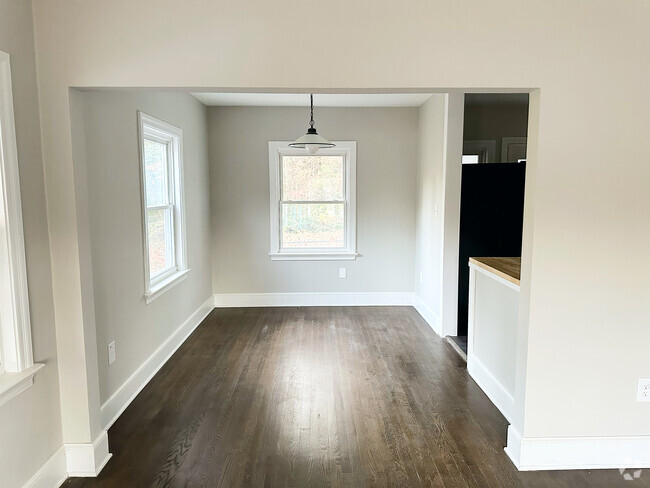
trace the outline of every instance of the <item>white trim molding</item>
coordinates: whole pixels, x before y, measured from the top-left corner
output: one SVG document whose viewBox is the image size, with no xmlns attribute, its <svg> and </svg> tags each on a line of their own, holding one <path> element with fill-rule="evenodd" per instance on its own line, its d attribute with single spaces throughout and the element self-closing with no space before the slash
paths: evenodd
<svg viewBox="0 0 650 488">
<path fill-rule="evenodd" d="M 311 261 L 315 260 L 324 261 L 346 261 L 355 260 L 359 255 L 358 253 L 336 252 L 305 252 L 301 253 L 280 252 L 276 253 L 269 253 L 271 260 L 282 261 Z"/>
<path fill-rule="evenodd" d="M 98 436 L 93 443 L 73 444 L 64 444 L 66 459 L 66 463 L 68 475 L 72 477 L 97 477 L 112 455 L 109 451 L 108 440 L 108 436 L 106 431 L 102 431 Z"/>
<path fill-rule="evenodd" d="M 43 363 L 38 363 L 20 372 L 14 373 L 5 373 L 0 375 L 0 406 L 8 402 L 30 387 L 34 382 L 34 377 L 37 371 L 44 367 Z"/>
<path fill-rule="evenodd" d="M 412 292 L 325 292 L 323 293 L 251 293 L 229 294 L 214 294 L 213 299 L 215 308 L 242 307 L 266 307 L 331 306 L 413 306 L 419 314 L 438 336 L 440 336 L 440 319 L 422 300 L 419 296 Z"/>
<path fill-rule="evenodd" d="M 276 307 L 311 306 L 411 306 L 413 302 L 412 292 L 375 293 L 343 292 L 333 292 L 328 293 L 254 293 L 232 294 L 214 294 L 214 304 L 215 308 L 232 307 Z"/>
<path fill-rule="evenodd" d="M 189 268 L 177 272 L 165 280 L 151 287 L 149 291 L 145 293 L 145 302 L 147 305 L 167 291 L 172 288 L 186 279 L 190 270 Z"/>
<path fill-rule="evenodd" d="M 11 79 L 10 59 L 7 53 L 0 51 L 0 230 L 0 300 L 3 304 L 0 314 L 0 372 L 19 372 L 30 368 L 33 364 L 28 292 L 19 173 Z"/>
<path fill-rule="evenodd" d="M 527 438 L 522 437 L 513 427 L 509 425 L 505 451 L 516 466 L 521 471 L 555 470 L 597 469 L 650 468 L 650 436 L 600 437 Z"/>
<path fill-rule="evenodd" d="M 65 447 L 61 446 L 21 488 L 58 488 L 67 480 L 68 476 L 66 461 Z"/>
<path fill-rule="evenodd" d="M 417 293 L 413 293 L 413 305 L 416 310 L 438 336 L 442 337 L 442 331 L 440 318 L 424 301 Z"/>
<path fill-rule="evenodd" d="M 101 422 L 104 429 L 110 428 L 115 421 L 149 382 L 152 378 L 213 309 L 214 297 L 210 297 L 163 343 L 154 352 L 113 394 L 101 407 Z"/>
<path fill-rule="evenodd" d="M 508 421 L 512 423 L 515 410 L 515 400 L 512 394 L 501 384 L 475 355 L 467 354 L 467 369 L 469 374 L 490 400 L 499 410 Z"/>
</svg>

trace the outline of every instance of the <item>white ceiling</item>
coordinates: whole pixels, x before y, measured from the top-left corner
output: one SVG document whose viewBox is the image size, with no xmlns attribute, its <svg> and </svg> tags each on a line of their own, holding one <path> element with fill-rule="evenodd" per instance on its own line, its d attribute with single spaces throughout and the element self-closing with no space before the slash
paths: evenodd
<svg viewBox="0 0 650 488">
<path fill-rule="evenodd" d="M 314 105 L 318 107 L 418 107 L 430 97 L 431 93 L 408 94 L 314 94 Z M 191 93 L 206 106 L 298 106 L 302 107 L 309 106 L 309 94 L 260 93 Z"/>
</svg>

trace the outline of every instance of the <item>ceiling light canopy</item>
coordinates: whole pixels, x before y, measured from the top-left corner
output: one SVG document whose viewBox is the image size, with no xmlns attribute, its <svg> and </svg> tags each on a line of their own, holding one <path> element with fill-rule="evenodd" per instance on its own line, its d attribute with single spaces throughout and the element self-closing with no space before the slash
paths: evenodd
<svg viewBox="0 0 650 488">
<path fill-rule="evenodd" d="M 319 149 L 335 147 L 335 144 L 324 138 L 318 134 L 314 126 L 313 107 L 313 94 L 310 94 L 310 118 L 309 127 L 306 134 L 296 139 L 293 143 L 289 144 L 290 147 L 306 149 L 309 154 L 315 154 Z"/>
</svg>

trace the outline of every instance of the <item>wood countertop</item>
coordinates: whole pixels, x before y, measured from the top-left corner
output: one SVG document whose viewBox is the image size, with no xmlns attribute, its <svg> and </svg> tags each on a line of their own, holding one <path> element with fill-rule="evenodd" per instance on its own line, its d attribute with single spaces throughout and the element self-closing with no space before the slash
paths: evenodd
<svg viewBox="0 0 650 488">
<path fill-rule="evenodd" d="M 519 286 L 520 282 L 521 258 L 519 257 L 471 257 L 469 261 L 473 264 L 495 274 L 496 275 L 506 280 Z"/>
</svg>

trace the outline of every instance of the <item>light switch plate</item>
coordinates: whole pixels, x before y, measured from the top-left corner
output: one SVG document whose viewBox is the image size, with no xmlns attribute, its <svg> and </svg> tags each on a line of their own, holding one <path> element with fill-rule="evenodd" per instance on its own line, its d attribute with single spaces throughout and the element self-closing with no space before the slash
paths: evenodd
<svg viewBox="0 0 650 488">
<path fill-rule="evenodd" d="M 638 381 L 638 385 L 637 402 L 650 402 L 650 378 L 640 378 Z"/>
<path fill-rule="evenodd" d="M 113 364 L 114 363 L 116 358 L 115 347 L 115 340 L 108 345 L 108 355 L 109 365 Z"/>
</svg>

